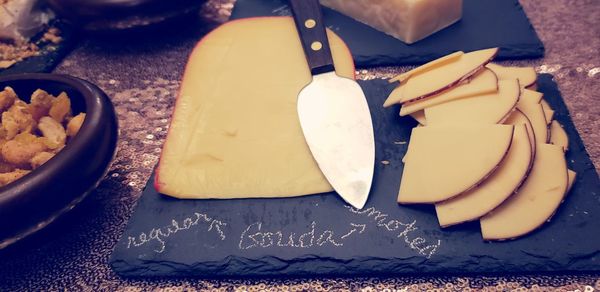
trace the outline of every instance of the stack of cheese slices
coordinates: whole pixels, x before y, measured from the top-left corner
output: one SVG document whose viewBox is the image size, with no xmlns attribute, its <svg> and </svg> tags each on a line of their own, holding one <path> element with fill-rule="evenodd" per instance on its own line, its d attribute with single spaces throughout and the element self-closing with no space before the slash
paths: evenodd
<svg viewBox="0 0 600 292">
<path fill-rule="evenodd" d="M 445 227 L 469 221 L 479 220 L 483 237 L 487 240 L 502 240 L 515 238 L 529 233 L 550 219 L 564 198 L 575 178 L 575 172 L 568 170 L 564 154 L 568 149 L 568 138 L 562 127 L 553 118 L 554 112 L 539 92 L 535 91 L 537 76 L 533 68 L 504 67 L 490 63 L 499 49 L 493 48 L 468 53 L 458 52 L 441 58 L 398 76 L 390 81 L 401 83 L 387 99 L 384 106 L 401 104 L 400 116 L 410 115 L 421 124 L 413 129 L 406 156 L 398 198 L 398 202 L 403 204 L 420 203 L 434 203 L 440 226 Z"/>
</svg>

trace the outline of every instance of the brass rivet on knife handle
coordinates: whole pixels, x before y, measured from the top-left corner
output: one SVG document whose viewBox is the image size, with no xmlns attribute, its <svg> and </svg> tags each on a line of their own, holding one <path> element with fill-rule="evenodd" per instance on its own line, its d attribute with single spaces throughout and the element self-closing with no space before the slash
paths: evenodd
<svg viewBox="0 0 600 292">
<path fill-rule="evenodd" d="M 296 26 L 306 57 L 312 75 L 333 71 L 335 70 L 324 23 L 320 5 L 318 0 L 290 0 L 290 2 Z"/>
</svg>

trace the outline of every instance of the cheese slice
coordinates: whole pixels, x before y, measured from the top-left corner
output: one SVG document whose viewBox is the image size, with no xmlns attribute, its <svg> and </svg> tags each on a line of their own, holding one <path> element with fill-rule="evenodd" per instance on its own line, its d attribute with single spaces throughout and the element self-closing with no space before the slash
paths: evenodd
<svg viewBox="0 0 600 292">
<path fill-rule="evenodd" d="M 523 124 L 526 126 L 530 147 L 531 145 L 531 152 L 534 157 L 536 150 L 536 141 L 534 132 L 533 127 L 526 115 L 522 113 L 519 109 L 515 109 L 504 122 L 504 124 L 517 126 L 518 125 Z M 533 163 L 533 160 L 531 160 L 529 169 Z"/>
<path fill-rule="evenodd" d="M 427 125 L 427 122 L 425 116 L 424 111 L 421 110 L 421 111 L 414 112 L 409 115 L 416 120 L 420 125 Z"/>
<path fill-rule="evenodd" d="M 414 101 L 438 94 L 455 86 L 471 78 L 483 69 L 485 65 L 494 58 L 498 51 L 498 48 L 492 48 L 463 54 L 449 62 L 444 62 L 440 63 L 435 66 L 430 66 L 413 74 L 395 90 L 398 93 L 392 93 L 392 95 L 400 95 L 394 98 L 399 103 Z"/>
<path fill-rule="evenodd" d="M 530 167 L 533 155 L 525 124 L 515 126 L 513 137 L 509 151 L 496 170 L 478 186 L 454 198 L 435 204 L 437 216 L 440 226 L 445 227 L 461 223 L 478 219 L 498 206 L 508 198 L 516 190 L 526 177 Z"/>
<path fill-rule="evenodd" d="M 483 238 L 487 240 L 499 240 L 512 239 L 526 234 L 538 228 L 552 216 L 562 201 L 566 193 L 568 182 L 568 175 L 566 163 L 562 149 L 558 146 L 546 144 L 539 144 L 532 169 L 527 179 L 518 191 L 495 210 L 481 218 L 480 222 Z"/>
<path fill-rule="evenodd" d="M 454 23 L 460 19 L 462 15 L 462 0 L 379 0 L 375 1 L 371 0 L 321 0 L 322 4 L 349 16 L 374 28 L 410 44 L 420 40 Z"/>
<path fill-rule="evenodd" d="M 426 71 L 434 68 L 440 66 L 453 62 L 460 58 L 465 53 L 461 51 L 458 51 L 453 53 L 434 60 L 413 69 L 407 72 L 400 74 L 396 77 L 392 78 L 388 81 L 389 83 L 398 82 L 403 82 L 412 76 Z"/>
<path fill-rule="evenodd" d="M 508 151 L 513 135 L 513 126 L 501 125 L 451 125 L 449 126 L 434 126 L 418 127 L 413 129 L 406 157 L 398 197 L 398 203 L 431 203 L 446 200 L 465 192 L 475 186 L 488 176 L 500 163 Z"/>
<path fill-rule="evenodd" d="M 575 182 L 576 178 L 576 172 L 574 171 L 569 169 L 568 172 L 568 178 L 567 191 L 565 192 L 569 193 L 573 186 Z"/>
<path fill-rule="evenodd" d="M 431 96 L 427 98 L 413 102 L 404 103 L 400 110 L 400 115 L 403 116 L 419 111 L 432 106 L 462 98 L 493 93 L 498 91 L 498 81 L 495 75 L 492 71 L 486 69 L 476 75 L 473 79 L 466 83 L 457 86 L 449 90 L 436 95 Z M 397 103 L 398 96 L 393 95 L 395 91 L 393 91 L 384 104 L 384 107 Z"/>
<path fill-rule="evenodd" d="M 549 125 L 552 121 L 554 118 L 554 112 L 545 100 L 541 100 L 543 101 L 540 103 L 542 107 L 547 125 Z"/>
<path fill-rule="evenodd" d="M 550 143 L 558 146 L 562 147 L 565 152 L 568 151 L 569 147 L 569 140 L 566 132 L 562 126 L 556 121 L 552 121 L 551 125 L 550 126 Z"/>
<path fill-rule="evenodd" d="M 537 103 L 520 102 L 517 107 L 521 112 L 527 116 L 532 125 L 536 141 L 536 144 L 544 144 L 548 142 L 548 127 L 547 123 L 545 119 L 545 115 L 541 104 Z"/>
<path fill-rule="evenodd" d="M 526 88 L 535 84 L 537 79 L 537 74 L 533 67 L 505 67 L 494 63 L 490 63 L 485 66 L 491 70 L 497 75 L 500 80 L 513 79 L 515 78 L 518 79 L 521 87 Z"/>
<path fill-rule="evenodd" d="M 311 77 L 292 17 L 263 17 L 228 22 L 213 31 L 202 40 L 193 51 L 187 64 L 169 131 L 157 171 L 156 186 L 161 193 L 178 198 L 213 198 L 290 197 L 332 191 L 331 187 L 319 169 L 311 154 L 303 136 L 296 110 L 297 96 L 301 89 L 310 82 Z M 350 52 L 341 39 L 332 32 L 327 31 L 338 75 L 350 78 L 354 77 L 354 68 Z"/>
<path fill-rule="evenodd" d="M 532 103 L 537 104 L 541 103 L 543 96 L 543 94 L 539 92 L 527 89 L 523 89 L 521 93 L 521 97 L 519 103 Z"/>
<path fill-rule="evenodd" d="M 544 112 L 547 124 L 550 125 L 551 122 L 553 121 L 555 112 L 546 100 L 542 99 L 540 102 L 542 105 Z"/>
<path fill-rule="evenodd" d="M 459 99 L 425 108 L 425 115 L 428 125 L 433 125 L 453 123 L 482 123 L 493 124 L 502 122 L 514 109 L 519 99 L 520 91 L 518 82 L 515 78 L 511 80 L 502 80 L 498 82 L 499 91 L 495 93 Z"/>
</svg>

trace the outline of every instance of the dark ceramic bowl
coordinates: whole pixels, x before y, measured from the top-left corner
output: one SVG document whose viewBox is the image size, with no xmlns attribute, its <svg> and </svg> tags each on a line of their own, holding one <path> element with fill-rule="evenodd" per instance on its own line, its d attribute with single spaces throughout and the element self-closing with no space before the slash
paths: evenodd
<svg viewBox="0 0 600 292">
<path fill-rule="evenodd" d="M 48 4 L 63 18 L 70 20 L 78 24 L 85 29 L 95 31 L 128 29 L 147 26 L 167 21 L 185 15 L 197 12 L 206 0 L 93 0 L 47 0 Z"/>
<path fill-rule="evenodd" d="M 43 228 L 83 200 L 88 193 L 94 189 L 105 175 L 115 155 L 118 135 L 117 121 L 113 105 L 105 93 L 96 86 L 84 80 L 65 75 L 49 74 L 19 74 L 0 77 L 0 89 L 10 85 L 22 99 L 27 101 L 34 90 L 41 89 L 55 95 L 64 90 L 70 98 L 73 113 L 86 112 L 86 118 L 78 134 L 70 140 L 58 154 L 43 165 L 16 181 L 0 188 L 0 249 L 5 247 Z"/>
</svg>

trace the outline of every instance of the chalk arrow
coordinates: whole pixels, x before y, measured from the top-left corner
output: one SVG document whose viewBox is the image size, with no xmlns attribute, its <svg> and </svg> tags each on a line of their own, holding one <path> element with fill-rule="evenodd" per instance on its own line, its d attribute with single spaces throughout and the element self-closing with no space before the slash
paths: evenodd
<svg viewBox="0 0 600 292">
<path fill-rule="evenodd" d="M 366 224 L 360 224 L 350 223 L 350 224 L 353 228 L 346 234 L 342 236 L 341 235 L 341 239 L 344 239 L 354 233 L 358 231 L 358 234 L 362 234 L 365 230 L 366 228 Z"/>
</svg>

